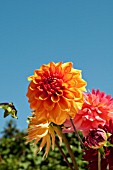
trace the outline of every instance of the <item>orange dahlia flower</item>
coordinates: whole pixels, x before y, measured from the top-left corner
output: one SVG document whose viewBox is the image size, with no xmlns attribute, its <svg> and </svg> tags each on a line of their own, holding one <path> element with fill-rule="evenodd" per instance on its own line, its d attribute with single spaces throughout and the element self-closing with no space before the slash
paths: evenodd
<svg viewBox="0 0 113 170">
<path fill-rule="evenodd" d="M 30 117 L 29 120 L 30 124 L 29 122 L 28 132 L 28 136 L 24 137 L 28 140 L 26 141 L 27 143 L 33 141 L 33 144 L 35 144 L 39 142 L 41 140 L 40 146 L 39 147 L 37 151 L 37 153 L 38 151 L 39 153 L 46 144 L 46 149 L 43 157 L 47 157 L 48 153 L 50 149 L 51 144 L 52 145 L 52 149 L 54 150 L 55 140 L 55 135 L 57 134 L 60 141 L 60 145 L 62 142 L 62 138 L 60 134 L 59 129 L 58 130 L 57 126 L 54 126 L 52 125 L 48 122 L 47 121 L 42 123 L 38 122 L 37 118 L 35 117 Z"/>
<path fill-rule="evenodd" d="M 55 64 L 54 62 L 51 62 L 47 65 L 42 65 L 39 70 L 34 70 L 34 75 L 29 77 L 30 78 L 27 79 L 31 81 L 28 88 L 27 97 L 29 98 L 28 102 L 29 101 L 31 109 L 35 110 L 35 114 L 36 114 L 39 121 L 42 121 L 49 120 L 49 122 L 53 122 L 59 125 L 63 123 L 66 119 L 70 117 L 74 117 L 78 110 L 79 109 L 81 109 L 84 100 L 82 91 L 85 91 L 86 82 L 81 78 L 81 71 L 72 68 L 72 63 L 70 62 L 65 63 L 59 62 Z"/>
<path fill-rule="evenodd" d="M 85 137 L 88 134 L 90 129 L 92 129 L 97 128 L 99 124 L 104 125 L 106 124 L 107 125 L 109 124 L 109 120 L 112 119 L 113 121 L 113 98 L 109 95 L 107 95 L 103 92 L 98 91 L 100 90 L 94 90 L 93 88 L 92 93 L 84 94 L 85 96 L 85 100 L 81 110 L 80 109 L 73 120 L 74 123 L 77 129 L 82 131 Z M 74 131 L 72 126 L 70 120 L 68 120 L 63 124 L 67 127 L 68 127 L 67 129 L 63 129 L 64 134 L 65 133 L 72 132 Z"/>
</svg>

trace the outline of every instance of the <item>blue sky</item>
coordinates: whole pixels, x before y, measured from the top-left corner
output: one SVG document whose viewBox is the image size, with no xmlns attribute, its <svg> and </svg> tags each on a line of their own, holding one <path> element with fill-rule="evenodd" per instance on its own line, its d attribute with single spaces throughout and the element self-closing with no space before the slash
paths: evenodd
<svg viewBox="0 0 113 170">
<path fill-rule="evenodd" d="M 34 70 L 39 68 L 42 64 L 46 64 L 52 61 L 56 62 L 61 61 L 65 62 L 68 61 L 72 61 L 74 68 L 83 70 L 83 77 L 88 83 L 87 89 L 91 90 L 92 88 L 99 89 L 113 96 L 113 0 L 97 0 L 93 1 L 89 0 L 48 0 L 44 1 L 40 0 L 5 0 L 0 2 L 0 80 L 0 102 L 13 102 L 18 111 L 18 120 L 16 120 L 18 128 L 23 129 L 27 128 L 26 118 L 31 115 L 29 106 L 26 95 L 28 84 L 27 77 L 33 74 Z M 1 130 L 5 126 L 5 122 L 11 118 L 10 116 L 4 119 L 2 109 L 0 111 L 1 114 L 0 118 Z"/>
</svg>

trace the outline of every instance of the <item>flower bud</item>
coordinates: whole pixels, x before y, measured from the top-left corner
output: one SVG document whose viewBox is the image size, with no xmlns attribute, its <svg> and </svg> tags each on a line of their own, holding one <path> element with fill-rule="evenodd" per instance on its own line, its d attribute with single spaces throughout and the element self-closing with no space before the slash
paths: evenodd
<svg viewBox="0 0 113 170">
<path fill-rule="evenodd" d="M 107 140 L 107 135 L 105 131 L 102 129 L 98 128 L 96 129 L 92 129 L 90 130 L 88 135 L 86 136 L 85 141 L 85 145 L 93 149 L 98 149 L 102 147 L 102 145 L 103 147 Z"/>
</svg>

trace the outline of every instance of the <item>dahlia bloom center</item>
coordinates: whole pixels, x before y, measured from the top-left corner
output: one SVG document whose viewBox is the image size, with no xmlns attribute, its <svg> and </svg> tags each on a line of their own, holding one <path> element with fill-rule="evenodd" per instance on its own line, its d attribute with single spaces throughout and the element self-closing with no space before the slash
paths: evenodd
<svg viewBox="0 0 113 170">
<path fill-rule="evenodd" d="M 60 92 L 58 91 L 62 89 L 62 83 L 63 83 L 62 79 L 58 78 L 60 77 L 48 76 L 50 77 L 44 77 L 43 76 L 42 81 L 39 82 L 40 90 L 43 91 L 47 92 L 49 94 L 47 95 L 57 94 L 55 93 L 59 94 Z"/>
</svg>

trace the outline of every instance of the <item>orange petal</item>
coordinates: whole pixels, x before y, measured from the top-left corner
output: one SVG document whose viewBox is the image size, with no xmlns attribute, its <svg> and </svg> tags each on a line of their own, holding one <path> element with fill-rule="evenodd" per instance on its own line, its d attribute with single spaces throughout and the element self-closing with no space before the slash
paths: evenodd
<svg viewBox="0 0 113 170">
<path fill-rule="evenodd" d="M 71 73 L 67 73 L 69 74 L 65 74 L 63 77 L 63 81 L 65 82 L 71 80 L 73 76 Z"/>
<path fill-rule="evenodd" d="M 45 100 L 43 104 L 45 109 L 48 110 L 52 110 L 54 107 L 55 103 L 49 98 L 50 99 Z"/>
<path fill-rule="evenodd" d="M 53 94 L 51 97 L 52 102 L 57 103 L 60 99 L 60 98 L 57 94 Z"/>
<path fill-rule="evenodd" d="M 56 117 L 56 121 L 55 124 L 60 125 L 61 125 L 65 122 L 68 117 L 69 119 L 68 112 L 66 111 L 61 111 L 57 118 Z M 70 111 L 69 110 L 69 112 L 70 112 Z"/>
<path fill-rule="evenodd" d="M 61 74 L 62 70 L 62 66 L 61 68 L 62 64 L 62 62 L 60 62 L 56 64 L 56 68 L 55 69 L 58 74 Z"/>
<path fill-rule="evenodd" d="M 37 151 L 38 151 L 38 152 L 42 150 L 42 149 L 46 143 L 46 136 L 42 138 L 42 141 Z"/>
<path fill-rule="evenodd" d="M 37 85 L 38 84 L 36 84 L 32 81 L 31 81 L 28 87 L 28 90 L 30 88 L 32 90 L 36 89 Z"/>
<path fill-rule="evenodd" d="M 56 133 L 57 134 L 60 141 L 60 146 L 62 143 L 62 133 L 61 135 L 62 131 L 61 133 L 57 126 L 53 126 L 53 128 Z"/>
<path fill-rule="evenodd" d="M 62 90 L 58 90 L 56 93 L 58 94 L 56 95 L 62 96 L 63 95 L 63 91 Z"/>
<path fill-rule="evenodd" d="M 82 89 L 80 90 L 85 91 L 86 91 L 85 86 L 87 85 L 86 81 L 82 80 L 84 79 L 79 78 L 77 79 L 76 88 Z"/>
<path fill-rule="evenodd" d="M 29 91 L 26 96 L 30 99 L 27 101 L 32 102 L 35 98 L 35 91 Z"/>
<path fill-rule="evenodd" d="M 34 72 L 34 76 L 39 78 L 40 77 L 42 76 L 43 72 L 42 70 L 35 70 Z"/>
<path fill-rule="evenodd" d="M 75 96 L 74 96 L 73 92 L 66 90 L 64 90 L 63 95 L 65 98 L 70 99 L 74 99 Z"/>
<path fill-rule="evenodd" d="M 55 63 L 54 62 L 50 62 L 50 68 L 49 68 L 51 75 L 55 73 Z"/>
<path fill-rule="evenodd" d="M 53 127 L 54 126 L 49 126 L 49 134 L 51 135 L 52 141 L 52 150 L 54 150 L 55 142 L 55 133 Z"/>
<path fill-rule="evenodd" d="M 47 135 L 46 138 L 46 144 L 47 142 L 46 146 L 46 150 L 43 156 L 43 158 L 48 156 L 48 153 L 50 149 L 51 143 L 50 135 Z"/>
<path fill-rule="evenodd" d="M 43 92 L 40 93 L 39 98 L 41 100 L 46 100 L 48 98 L 48 94 L 47 93 L 43 91 Z"/>
<path fill-rule="evenodd" d="M 57 117 L 59 117 L 60 113 L 61 115 L 61 110 L 59 105 L 60 104 L 56 103 L 54 108 L 51 112 L 50 110 L 50 121 L 55 122 Z"/>
<path fill-rule="evenodd" d="M 37 101 L 36 100 L 32 100 L 34 101 L 30 102 L 30 108 L 32 109 L 36 109 Z"/>
<path fill-rule="evenodd" d="M 49 66 L 44 64 L 39 68 L 41 69 L 45 72 L 47 70 L 49 70 Z"/>
<path fill-rule="evenodd" d="M 76 82 L 75 79 L 71 78 L 73 79 L 71 79 L 67 82 L 69 87 L 75 87 L 76 86 Z"/>
<path fill-rule="evenodd" d="M 35 111 L 36 119 L 39 120 L 37 121 L 41 123 L 42 122 L 47 121 L 47 113 L 45 109 L 39 109 L 41 110 L 37 110 Z M 44 108 L 44 107 L 43 106 L 43 108 Z"/>
<path fill-rule="evenodd" d="M 71 106 L 69 101 L 67 100 L 63 97 L 61 97 L 59 101 L 59 104 L 62 110 L 67 111 L 71 110 L 70 109 L 70 105 Z"/>
<path fill-rule="evenodd" d="M 69 73 L 71 71 L 72 67 L 72 63 L 70 62 L 66 62 L 68 63 L 64 63 L 62 66 L 64 74 Z"/>
</svg>

